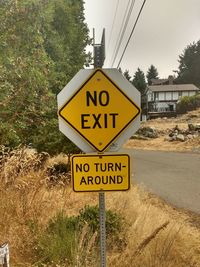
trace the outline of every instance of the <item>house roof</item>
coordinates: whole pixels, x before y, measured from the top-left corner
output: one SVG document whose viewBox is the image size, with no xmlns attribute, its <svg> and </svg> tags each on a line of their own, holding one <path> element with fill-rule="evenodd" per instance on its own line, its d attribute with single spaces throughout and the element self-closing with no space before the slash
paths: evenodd
<svg viewBox="0 0 200 267">
<path fill-rule="evenodd" d="M 159 92 L 180 91 L 200 91 L 200 89 L 193 84 L 175 84 L 171 85 L 156 85 L 148 86 L 149 90 L 153 92 Z"/>
<path fill-rule="evenodd" d="M 153 78 L 151 79 L 152 85 L 161 85 L 168 81 L 168 79 L 155 79 Z"/>
</svg>

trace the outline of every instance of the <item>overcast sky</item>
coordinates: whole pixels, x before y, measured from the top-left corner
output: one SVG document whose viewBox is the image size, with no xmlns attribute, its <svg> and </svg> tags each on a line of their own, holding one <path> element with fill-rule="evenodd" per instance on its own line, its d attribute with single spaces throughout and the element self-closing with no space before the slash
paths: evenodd
<svg viewBox="0 0 200 267">
<path fill-rule="evenodd" d="M 159 77 L 164 78 L 174 74 L 173 71 L 178 69 L 178 57 L 189 44 L 200 39 L 200 0 L 147 0 L 135 30 L 120 66 L 123 71 L 127 68 L 132 76 L 138 67 L 142 69 L 146 73 L 148 68 L 152 64 L 158 69 Z M 106 28 L 106 59 L 104 67 L 111 67 L 111 61 L 116 44 L 123 18 L 129 0 L 120 0 L 112 33 L 111 36 L 111 30 L 113 23 L 116 7 L 119 0 L 85 0 L 85 12 L 86 22 L 90 31 L 90 35 L 92 38 L 92 29 L 95 28 L 95 35 L 96 43 L 100 43 L 103 28 Z M 122 54 L 123 49 L 129 36 L 140 8 L 142 4 L 143 0 L 136 0 L 128 26 L 117 58 L 113 67 L 116 67 Z"/>
</svg>

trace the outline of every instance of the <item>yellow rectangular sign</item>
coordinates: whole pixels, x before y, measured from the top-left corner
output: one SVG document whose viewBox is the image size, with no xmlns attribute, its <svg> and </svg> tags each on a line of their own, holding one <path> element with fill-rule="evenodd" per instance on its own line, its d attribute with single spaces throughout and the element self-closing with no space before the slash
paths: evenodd
<svg viewBox="0 0 200 267">
<path fill-rule="evenodd" d="M 74 155 L 71 160 L 71 166 L 73 186 L 73 190 L 76 192 L 86 192 L 109 191 L 124 191 L 130 189 L 130 159 L 129 155 L 125 154 L 104 154 L 100 155 L 94 154 L 87 154 L 85 155 Z"/>
</svg>

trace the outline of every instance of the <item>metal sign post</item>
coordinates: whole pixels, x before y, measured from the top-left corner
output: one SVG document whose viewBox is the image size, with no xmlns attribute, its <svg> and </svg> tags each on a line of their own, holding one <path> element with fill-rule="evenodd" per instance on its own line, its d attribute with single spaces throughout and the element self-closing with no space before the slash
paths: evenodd
<svg viewBox="0 0 200 267">
<path fill-rule="evenodd" d="M 100 267 L 106 267 L 106 222 L 105 203 L 105 194 L 104 192 L 100 192 L 99 195 L 99 213 L 100 233 Z M 95 45 L 95 31 L 93 28 L 93 36 L 94 56 L 94 68 L 98 67 L 102 68 L 104 62 L 105 56 L 105 28 L 103 31 L 102 37 L 102 41 L 100 46 Z M 100 47 L 100 52 L 99 54 L 99 50 Z"/>
<path fill-rule="evenodd" d="M 101 192 L 100 194 L 99 192 L 99 210 L 100 228 L 100 266 L 102 267 L 106 267 L 106 223 L 105 204 L 105 193 Z"/>
</svg>

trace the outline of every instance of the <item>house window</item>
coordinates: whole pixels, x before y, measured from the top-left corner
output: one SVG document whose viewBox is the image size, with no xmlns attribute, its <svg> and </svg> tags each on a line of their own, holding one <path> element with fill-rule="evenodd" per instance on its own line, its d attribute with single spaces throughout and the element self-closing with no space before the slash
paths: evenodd
<svg viewBox="0 0 200 267">
<path fill-rule="evenodd" d="M 158 92 L 154 92 L 154 100 L 158 100 L 159 96 L 159 93 Z"/>
<path fill-rule="evenodd" d="M 182 92 L 178 92 L 179 99 L 181 96 L 182 98 Z"/>
</svg>

